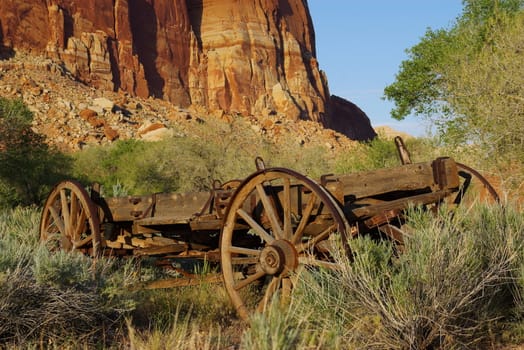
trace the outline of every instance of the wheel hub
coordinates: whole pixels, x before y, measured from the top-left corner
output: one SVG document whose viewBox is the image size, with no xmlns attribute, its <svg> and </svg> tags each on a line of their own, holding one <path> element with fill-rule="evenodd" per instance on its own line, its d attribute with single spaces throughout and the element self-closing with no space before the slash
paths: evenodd
<svg viewBox="0 0 524 350">
<path fill-rule="evenodd" d="M 277 275 L 295 270 L 298 265 L 298 254 L 293 244 L 286 240 L 276 240 L 262 250 L 259 260 L 262 270 L 269 275 Z"/>
</svg>

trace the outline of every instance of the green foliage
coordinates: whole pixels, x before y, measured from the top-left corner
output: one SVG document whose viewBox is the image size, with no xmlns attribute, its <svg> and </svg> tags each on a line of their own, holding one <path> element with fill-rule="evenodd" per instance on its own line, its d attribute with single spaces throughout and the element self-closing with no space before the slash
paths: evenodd
<svg viewBox="0 0 524 350">
<path fill-rule="evenodd" d="M 286 326 L 305 330 L 295 342 L 303 344 L 303 337 L 309 337 L 308 345 L 312 348 L 373 349 L 424 349 L 483 348 L 493 341 L 490 334 L 498 334 L 508 321 L 522 317 L 522 267 L 524 263 L 524 215 L 511 207 L 476 206 L 456 213 L 452 217 L 444 210 L 436 217 L 426 212 L 414 210 L 411 214 L 404 253 L 397 257 L 390 242 L 376 242 L 366 237 L 350 240 L 350 246 L 354 254 L 351 260 L 344 257 L 339 258 L 340 269 L 333 271 L 313 270 L 302 273 L 289 310 L 293 315 Z M 514 330 L 518 332 L 520 323 L 516 321 Z M 272 318 L 264 327 L 271 327 Z"/>
<path fill-rule="evenodd" d="M 335 159 L 334 166 L 335 173 L 342 174 L 385 168 L 396 167 L 401 165 L 397 149 L 393 140 L 387 139 L 384 136 L 380 135 L 371 141 L 358 144 L 349 152 L 340 155 Z M 438 152 L 444 151 L 433 139 L 410 138 L 404 140 L 406 147 L 409 151 L 413 162 L 427 161 L 436 157 L 446 155 Z"/>
<path fill-rule="evenodd" d="M 112 196 L 123 192 L 135 195 L 159 192 L 172 192 L 205 191 L 210 189 L 214 180 L 225 181 L 244 178 L 256 170 L 254 161 L 257 156 L 261 156 L 269 166 L 284 166 L 314 176 L 319 176 L 329 170 L 329 160 L 325 156 L 325 150 L 320 148 L 309 148 L 285 142 L 277 146 L 264 142 L 245 125 L 245 121 L 239 120 L 229 124 L 217 121 L 209 121 L 199 126 L 199 130 L 192 136 L 175 137 L 156 142 L 145 142 L 133 140 L 116 142 L 107 147 L 92 147 L 75 154 L 74 175 L 87 183 L 96 181 L 102 184 L 105 190 L 105 195 Z"/>
<path fill-rule="evenodd" d="M 0 274 L 6 271 L 12 271 L 18 268 L 29 266 L 32 260 L 32 253 L 38 238 L 38 226 L 40 219 L 40 213 L 34 208 L 22 208 L 18 207 L 14 209 L 0 209 L 0 252 Z"/>
<path fill-rule="evenodd" d="M 67 172 L 70 164 L 68 157 L 50 148 L 43 142 L 43 138 L 31 130 L 32 113 L 22 101 L 0 98 L 0 165 L 0 206 L 8 206 L 38 204 L 44 199 L 53 184 L 62 179 Z"/>
<path fill-rule="evenodd" d="M 498 19 L 508 14 L 512 15 L 521 11 L 524 4 L 523 0 L 465 0 L 463 13 L 450 29 L 427 30 L 425 35 L 418 44 L 407 50 L 409 58 L 402 62 L 394 83 L 386 87 L 384 91 L 387 99 L 394 101 L 396 106 L 392 112 L 392 116 L 397 119 L 402 119 L 411 113 L 427 115 L 431 117 L 434 113 L 453 114 L 454 105 L 447 99 L 453 95 L 453 90 L 448 87 L 448 70 L 460 61 L 466 61 L 477 53 L 485 44 L 489 44 L 491 40 L 490 33 L 497 24 Z"/>
<path fill-rule="evenodd" d="M 242 349 L 277 350 L 289 350 L 305 348 L 301 342 L 302 335 L 308 331 L 299 323 L 297 324 L 290 314 L 275 301 L 273 301 L 265 314 L 254 314 L 250 321 L 251 326 L 244 334 L 242 340 Z"/>
<path fill-rule="evenodd" d="M 520 63 L 523 59 L 524 35 L 524 0 L 469 0 L 464 2 L 463 13 L 450 29 L 429 30 L 419 43 L 408 50 L 409 58 L 402 63 L 394 83 L 385 88 L 385 98 L 396 102 L 392 114 L 394 118 L 401 119 L 412 113 L 427 117 L 433 122 L 443 142 L 468 153 L 468 158 L 506 173 L 522 172 L 524 165 L 524 124 L 521 117 L 524 110 L 524 76 Z M 514 188 L 521 185 L 523 177 L 518 175 L 509 185 Z"/>
<path fill-rule="evenodd" d="M 524 112 L 524 87 L 524 74 L 519 63 L 523 60 L 524 36 L 524 11 L 515 16 L 499 16 L 489 32 L 489 43 L 485 44 L 477 54 L 467 62 L 459 60 L 449 71 L 449 89 L 455 93 L 448 99 L 455 107 L 457 118 L 449 121 L 443 120 L 440 124 L 448 136 L 449 141 L 456 143 L 462 140 L 467 140 L 479 146 L 477 152 L 487 162 L 500 168 L 504 171 L 511 172 L 520 169 L 524 166 L 524 124 L 521 117 Z"/>
<path fill-rule="evenodd" d="M 359 144 L 350 152 L 338 157 L 335 167 L 336 172 L 341 174 L 376 169 L 386 167 L 398 166 L 400 163 L 395 145 L 391 140 L 387 140 L 380 138 L 376 138 L 371 141 Z"/>
<path fill-rule="evenodd" d="M 458 48 L 452 46 L 455 42 L 454 33 L 443 30 L 427 30 L 425 35 L 418 44 L 408 50 L 409 59 L 402 62 L 394 83 L 385 88 L 384 93 L 387 99 L 395 102 L 395 107 L 391 113 L 393 118 L 400 120 L 412 113 L 429 115 L 446 110 L 447 106 L 442 103 L 444 94 L 443 87 L 445 75 L 444 74 L 448 56 Z"/>
</svg>

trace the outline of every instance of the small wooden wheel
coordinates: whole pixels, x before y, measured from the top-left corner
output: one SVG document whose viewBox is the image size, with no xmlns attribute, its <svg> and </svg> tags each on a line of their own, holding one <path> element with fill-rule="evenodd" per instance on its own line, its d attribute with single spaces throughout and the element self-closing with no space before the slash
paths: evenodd
<svg viewBox="0 0 524 350">
<path fill-rule="evenodd" d="M 337 237 L 341 237 L 342 243 L 347 245 L 345 232 L 349 232 L 348 224 L 339 206 L 325 189 L 309 178 L 289 169 L 281 168 L 261 169 L 249 177 L 240 185 L 231 200 L 225 215 L 220 240 L 221 264 L 225 286 L 239 316 L 246 321 L 252 310 L 263 311 L 274 295 L 278 294 L 282 302 L 289 299 L 294 282 L 295 272 L 302 266 L 318 267 L 332 269 L 337 267 L 334 258 L 334 250 L 340 248 L 340 242 Z"/>
<path fill-rule="evenodd" d="M 79 182 L 69 180 L 58 183 L 48 197 L 45 203 L 40 224 L 40 238 L 48 247 L 51 250 L 79 251 L 94 257 L 100 256 L 101 250 L 101 244 L 100 227 L 97 209 L 86 191 Z"/>
</svg>

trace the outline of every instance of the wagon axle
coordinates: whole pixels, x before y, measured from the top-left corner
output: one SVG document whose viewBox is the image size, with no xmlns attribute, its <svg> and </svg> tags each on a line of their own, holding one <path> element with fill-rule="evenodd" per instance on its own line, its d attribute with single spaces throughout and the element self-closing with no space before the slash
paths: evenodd
<svg viewBox="0 0 524 350">
<path fill-rule="evenodd" d="M 262 269 L 267 275 L 276 275 L 287 274 L 297 268 L 298 264 L 298 254 L 294 246 L 289 241 L 281 239 L 275 241 L 271 244 L 263 248 L 260 254 L 259 262 Z"/>
</svg>

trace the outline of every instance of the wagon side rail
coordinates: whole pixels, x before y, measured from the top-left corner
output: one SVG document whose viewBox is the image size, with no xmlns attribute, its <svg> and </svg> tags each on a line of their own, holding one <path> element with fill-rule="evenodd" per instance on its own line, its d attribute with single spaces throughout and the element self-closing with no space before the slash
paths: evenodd
<svg viewBox="0 0 524 350">
<path fill-rule="evenodd" d="M 452 158 L 442 157 L 432 161 L 403 165 L 398 167 L 334 176 L 330 177 L 331 187 L 331 192 L 344 208 L 345 215 L 350 222 L 362 221 L 389 212 L 397 212 L 405 209 L 413 205 L 421 205 L 440 202 L 447 197 L 459 191 L 461 184 L 457 164 Z"/>
</svg>

